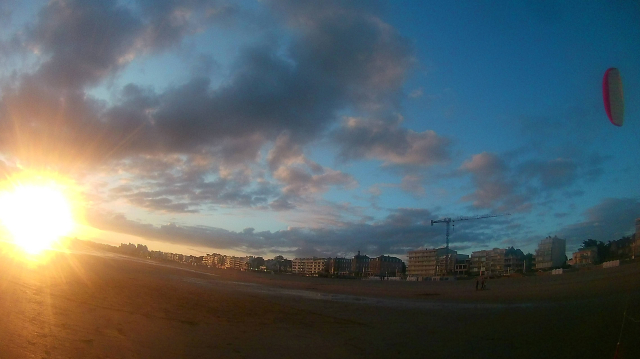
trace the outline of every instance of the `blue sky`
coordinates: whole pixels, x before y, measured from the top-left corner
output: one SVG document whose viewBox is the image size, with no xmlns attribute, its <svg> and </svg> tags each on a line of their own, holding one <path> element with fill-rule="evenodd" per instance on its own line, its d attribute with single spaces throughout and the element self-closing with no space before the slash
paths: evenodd
<svg viewBox="0 0 640 359">
<path fill-rule="evenodd" d="M 448 2 L 164 1 L 107 1 L 4 2 L 0 9 L 3 25 L 0 29 L 0 153 L 5 176 L 27 169 L 54 171 L 71 179 L 82 189 L 85 227 L 77 236 L 111 243 L 132 242 L 149 244 L 150 248 L 194 254 L 213 252 L 287 257 L 352 255 L 359 250 L 374 257 L 381 254 L 404 256 L 408 250 L 444 245 L 444 225 L 430 226 L 430 219 L 508 213 L 512 215 L 459 223 L 450 244 L 463 253 L 486 248 L 514 246 L 532 252 L 541 239 L 551 234 L 567 239 L 569 253 L 587 238 L 608 241 L 633 233 L 633 221 L 640 216 L 640 132 L 639 111 L 640 5 L 633 1 L 590 1 Z M 609 123 L 602 105 L 602 76 L 608 67 L 618 67 L 624 80 L 625 124 L 619 128 Z"/>
</svg>

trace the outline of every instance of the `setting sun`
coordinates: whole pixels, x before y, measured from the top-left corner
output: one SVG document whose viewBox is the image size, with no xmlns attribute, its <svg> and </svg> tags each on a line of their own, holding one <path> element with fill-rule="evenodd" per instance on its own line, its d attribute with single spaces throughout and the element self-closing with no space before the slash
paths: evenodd
<svg viewBox="0 0 640 359">
<path fill-rule="evenodd" d="M 73 228 L 74 223 L 71 205 L 60 189 L 51 184 L 24 184 L 15 186 L 12 190 L 0 192 L 0 222 L 12 236 L 14 242 L 21 247 L 28 253 L 35 254 L 49 248 L 63 236 L 67 235 Z"/>
</svg>

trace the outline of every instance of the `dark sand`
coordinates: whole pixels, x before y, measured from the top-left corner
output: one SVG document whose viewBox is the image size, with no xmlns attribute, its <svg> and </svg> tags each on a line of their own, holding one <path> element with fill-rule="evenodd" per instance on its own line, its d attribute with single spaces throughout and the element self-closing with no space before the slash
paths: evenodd
<svg viewBox="0 0 640 359">
<path fill-rule="evenodd" d="M 621 327 L 624 309 L 634 319 L 640 319 L 640 262 L 619 267 L 564 274 L 490 280 L 486 291 L 475 292 L 475 281 L 439 282 L 407 282 L 325 279 L 219 270 L 200 272 L 192 267 L 154 264 L 139 260 L 83 254 L 59 254 L 49 263 L 34 267 L 0 253 L 0 358 L 385 358 L 461 358 L 613 358 Z M 640 324 L 627 319 L 622 334 L 619 358 L 640 358 Z"/>
</svg>

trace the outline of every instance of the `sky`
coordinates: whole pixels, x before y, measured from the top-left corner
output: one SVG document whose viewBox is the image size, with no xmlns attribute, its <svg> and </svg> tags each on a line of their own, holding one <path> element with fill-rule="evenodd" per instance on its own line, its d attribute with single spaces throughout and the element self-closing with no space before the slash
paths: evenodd
<svg viewBox="0 0 640 359">
<path fill-rule="evenodd" d="M 532 253 L 541 239 L 556 235 L 567 240 L 568 255 L 587 239 L 611 241 L 634 232 L 634 220 L 640 216 L 640 3 L 636 1 L 387 1 L 282 1 L 60 0 L 56 1 L 0 1 L 0 170 L 5 177 L 25 171 L 52 173 L 73 181 L 82 197 L 82 220 L 74 236 L 112 244 L 133 242 L 148 245 L 150 249 L 200 255 L 207 253 L 266 256 L 351 256 L 356 253 L 405 257 L 408 250 L 444 246 L 446 225 L 429 222 L 446 217 L 501 215 L 456 223 L 449 241 L 459 253 L 513 246 Z M 625 123 L 621 128 L 611 125 L 604 111 L 601 86 L 605 70 L 618 67 L 624 83 Z"/>
</svg>

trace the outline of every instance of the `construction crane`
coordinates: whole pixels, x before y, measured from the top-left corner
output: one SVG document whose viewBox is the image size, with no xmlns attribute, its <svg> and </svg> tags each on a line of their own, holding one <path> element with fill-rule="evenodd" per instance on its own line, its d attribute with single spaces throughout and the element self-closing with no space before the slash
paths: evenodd
<svg viewBox="0 0 640 359">
<path fill-rule="evenodd" d="M 453 219 L 449 217 L 437 220 L 430 220 L 432 226 L 436 223 L 446 223 L 446 262 L 445 267 L 446 265 L 445 271 L 449 271 L 449 263 L 448 265 L 449 259 L 448 261 L 450 255 L 449 250 L 449 245 L 450 227 L 452 222 L 470 220 L 488 218 L 511 215 L 510 213 L 501 214 L 485 215 L 470 217 L 461 217 Z"/>
</svg>

